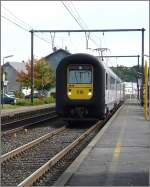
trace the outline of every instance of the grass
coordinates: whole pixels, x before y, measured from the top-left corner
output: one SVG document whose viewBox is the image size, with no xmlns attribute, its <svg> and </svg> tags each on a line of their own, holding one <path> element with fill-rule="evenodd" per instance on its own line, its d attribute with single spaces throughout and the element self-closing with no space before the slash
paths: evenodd
<svg viewBox="0 0 150 187">
<path fill-rule="evenodd" d="M 3 109 L 15 109 L 23 106 L 33 106 L 46 104 L 55 103 L 55 99 L 52 97 L 45 97 L 41 98 L 35 98 L 33 104 L 33 105 L 31 104 L 31 100 L 29 99 L 21 99 L 16 103 L 18 104 L 5 104 L 3 105 Z"/>
<path fill-rule="evenodd" d="M 21 106 L 9 104 L 4 104 L 3 107 L 3 109 L 15 109 L 21 107 Z"/>
</svg>

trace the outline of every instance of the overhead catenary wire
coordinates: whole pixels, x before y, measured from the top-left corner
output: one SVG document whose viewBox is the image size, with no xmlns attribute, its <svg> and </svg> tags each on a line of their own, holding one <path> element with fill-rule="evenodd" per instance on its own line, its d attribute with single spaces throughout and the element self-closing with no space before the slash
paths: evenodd
<svg viewBox="0 0 150 187">
<path fill-rule="evenodd" d="M 72 1 L 69 1 L 72 5 L 75 11 L 78 16 L 79 19 L 81 20 L 85 27 L 86 28 L 88 29 L 88 25 L 86 23 L 81 17 L 78 12 L 75 6 Z M 101 41 L 100 37 L 96 36 L 98 35 L 92 34 L 100 40 L 100 44 L 101 42 Z M 90 37 L 91 40 L 96 44 L 97 44 L 94 40 Z"/>
<path fill-rule="evenodd" d="M 62 0 L 61 2 L 65 8 L 66 8 L 69 13 L 74 19 L 78 25 L 79 25 L 82 30 L 84 30 L 84 28 L 80 22 L 73 13 L 73 10 L 70 8 L 69 10 L 70 5 L 69 8 Z M 86 41 L 87 43 L 87 38 Z M 70 11 L 70 9 L 71 9 L 71 10 Z"/>
<path fill-rule="evenodd" d="M 72 8 L 70 8 L 70 5 L 66 5 L 62 0 L 61 2 L 65 8 L 66 8 L 69 13 L 74 19 L 83 31 L 85 27 L 88 27 L 86 23 L 85 23 L 77 11 L 74 5 L 73 4 L 73 3 L 74 2 L 68 1 L 71 2 L 72 5 L 74 6 L 74 11 L 75 9 L 77 16 L 78 14 L 78 18 L 76 18 L 76 16 L 72 13 L 74 12 Z M 94 41 L 91 37 L 90 35 L 89 39 L 97 46 L 98 46 L 97 42 Z M 84 27 L 82 23 L 81 23 L 81 19 L 83 23 L 84 22 Z M 87 43 L 87 38 L 86 41 Z"/>
<path fill-rule="evenodd" d="M 8 16 L 2 15 L 1 16 L 2 18 L 10 22 L 21 29 L 27 32 L 29 32 L 30 29 L 33 29 L 33 27 L 19 18 L 8 9 L 2 5 L 3 8 L 8 12 L 10 12 L 8 13 L 12 15 L 11 16 L 14 16 L 10 18 L 10 17 L 9 15 L 9 19 Z M 50 44 L 52 43 L 47 40 L 43 38 L 36 34 L 34 34 L 36 37 L 40 39 L 49 44 Z M 20 22 L 22 23 L 17 23 Z"/>
<path fill-rule="evenodd" d="M 82 29 L 84 29 L 78 20 L 73 14 L 63 1 L 60 2 L 63 4 L 63 5 L 67 10 L 70 14 L 75 20 L 81 28 Z"/>
<path fill-rule="evenodd" d="M 1 15 L 1 17 L 15 25 L 23 30 L 27 32 L 28 32 L 30 31 L 19 24 L 14 21 L 13 21 L 5 16 Z M 51 43 L 43 38 L 42 38 L 36 34 L 35 35 L 35 36 L 49 44 L 51 44 Z"/>
<path fill-rule="evenodd" d="M 19 18 L 11 11 L 2 5 L 1 4 L 2 8 L 3 8 L 10 14 L 18 21 L 18 20 L 23 24 L 27 26 L 31 29 L 32 29 L 32 26 L 27 23 Z"/>
<path fill-rule="evenodd" d="M 83 28 L 88 28 L 87 24 L 85 22 L 81 17 L 78 12 L 75 6 L 72 1 L 68 1 L 68 3 L 66 1 L 65 4 L 62 0 L 62 3 L 68 11 L 78 24 L 81 28 L 83 30 L 85 29 Z M 96 35 L 94 33 L 93 35 L 97 38 L 99 39 L 99 44 L 96 42 L 95 41 L 91 36 L 91 35 L 88 34 L 90 33 L 85 33 L 86 43 L 86 48 L 89 49 L 90 49 L 88 45 L 89 38 L 97 47 L 98 45 L 101 49 L 102 45 L 102 39 Z M 72 7 L 68 4 L 70 3 L 71 3 Z M 76 17 L 75 14 L 72 13 L 76 12 Z M 104 37 L 104 31 L 103 33 L 103 39 Z M 73 10 L 72 8 L 73 6 Z M 69 9 L 70 7 L 70 11 Z M 68 5 L 68 8 L 67 6 Z"/>
<path fill-rule="evenodd" d="M 28 29 L 26 29 L 17 23 L 16 23 L 8 18 L 2 15 L 1 16 L 1 17 L 8 21 L 12 23 L 18 27 L 22 29 L 23 29 L 23 30 L 28 32 Z"/>
</svg>

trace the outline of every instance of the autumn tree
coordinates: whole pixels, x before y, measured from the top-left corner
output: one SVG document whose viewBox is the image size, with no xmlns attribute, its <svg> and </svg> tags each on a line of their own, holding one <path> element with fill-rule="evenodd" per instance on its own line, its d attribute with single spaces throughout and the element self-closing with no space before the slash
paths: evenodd
<svg viewBox="0 0 150 187">
<path fill-rule="evenodd" d="M 36 60 L 34 64 L 34 88 L 38 90 L 48 90 L 52 87 L 55 86 L 55 74 L 54 72 L 46 60 L 42 59 L 40 60 Z M 29 60 L 27 64 L 26 62 L 26 70 L 24 71 L 18 72 L 17 77 L 17 81 L 19 81 L 20 82 L 22 86 L 26 87 L 30 87 L 31 83 L 31 64 Z"/>
</svg>

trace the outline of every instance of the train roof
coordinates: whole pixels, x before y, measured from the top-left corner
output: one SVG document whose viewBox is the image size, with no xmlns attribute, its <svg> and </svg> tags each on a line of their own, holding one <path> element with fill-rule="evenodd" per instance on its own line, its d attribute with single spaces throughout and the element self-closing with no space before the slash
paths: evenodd
<svg viewBox="0 0 150 187">
<path fill-rule="evenodd" d="M 112 75 L 113 78 L 117 79 L 119 79 L 117 80 L 122 82 L 121 78 L 117 75 L 116 75 L 112 69 L 108 67 L 105 63 L 103 63 L 100 56 L 95 56 L 103 66 L 106 71 L 107 72 Z"/>
<path fill-rule="evenodd" d="M 105 63 L 102 62 L 101 57 L 102 56 L 96 56 L 86 53 L 74 53 L 76 54 L 72 54 L 68 56 L 63 58 L 61 62 L 60 64 L 59 62 L 59 66 L 64 67 L 62 66 L 66 63 L 66 59 L 69 63 L 70 59 L 71 59 L 73 58 L 77 60 L 80 58 L 88 58 L 92 60 L 92 62 L 97 63 L 99 63 L 100 66 L 105 69 L 108 74 L 112 74 L 110 75 L 115 79 L 116 79 L 120 82 L 122 82 L 122 80 L 114 73 L 112 69 L 108 67 Z"/>
</svg>

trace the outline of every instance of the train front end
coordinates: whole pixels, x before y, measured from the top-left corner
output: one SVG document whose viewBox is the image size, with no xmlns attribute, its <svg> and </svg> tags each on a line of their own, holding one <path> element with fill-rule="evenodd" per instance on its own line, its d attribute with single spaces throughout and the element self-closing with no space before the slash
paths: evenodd
<svg viewBox="0 0 150 187">
<path fill-rule="evenodd" d="M 93 96 L 93 68 L 91 64 L 87 64 L 83 65 L 84 64 L 72 64 L 68 66 L 67 71 L 67 98 L 73 101 L 77 101 L 81 103 L 85 100 L 90 100 Z M 88 114 L 88 110 L 86 106 L 84 106 L 81 104 L 82 105 L 72 106 L 72 109 L 70 110 L 70 114 L 80 118 L 85 118 Z"/>
<path fill-rule="evenodd" d="M 94 57 L 90 55 L 80 54 L 75 54 L 64 58 L 60 63 L 56 71 L 56 111 L 59 116 L 65 120 L 69 121 L 84 120 L 95 120 L 104 114 L 104 82 L 104 74 L 103 69 L 98 61 Z"/>
</svg>

